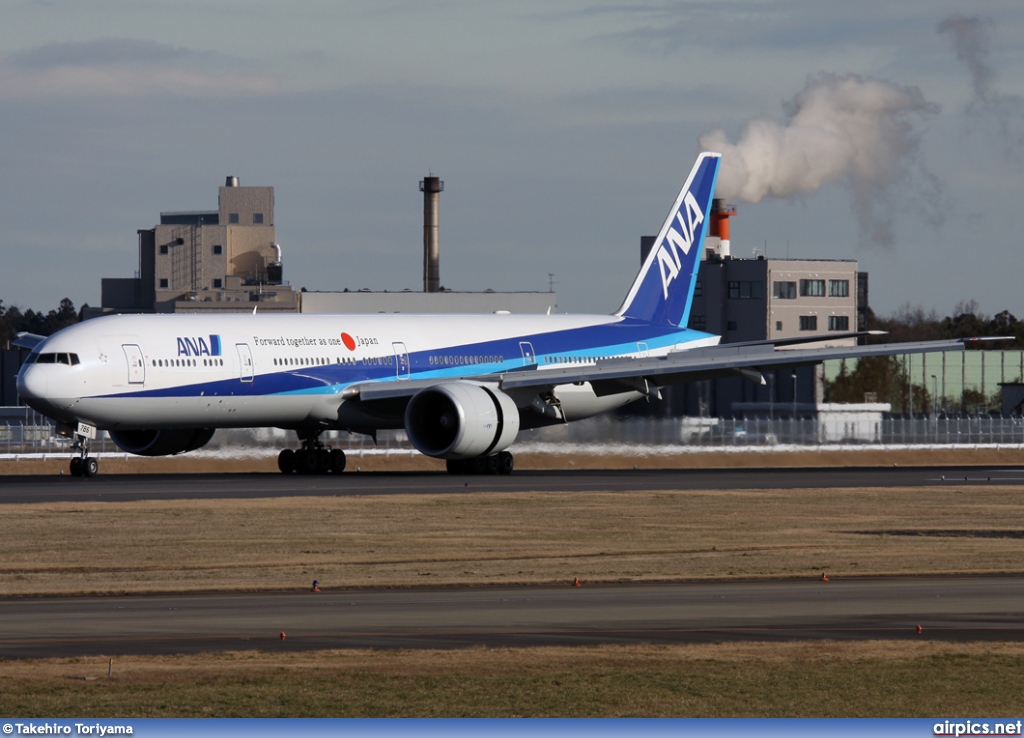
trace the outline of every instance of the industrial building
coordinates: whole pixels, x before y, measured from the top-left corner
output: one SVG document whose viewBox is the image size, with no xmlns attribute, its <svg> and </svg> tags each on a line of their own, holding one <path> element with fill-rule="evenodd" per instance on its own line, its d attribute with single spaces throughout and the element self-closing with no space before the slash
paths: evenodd
<svg viewBox="0 0 1024 738">
<path fill-rule="evenodd" d="M 833 333 L 837 338 L 800 346 L 805 347 L 854 345 L 857 339 L 839 335 L 865 329 L 869 275 L 859 271 L 856 260 L 779 259 L 762 255 L 746 259 L 736 258 L 731 251 L 730 217 L 737 215 L 735 207 L 715 198 L 688 326 L 694 329 L 722 336 L 722 343 L 775 340 Z M 764 386 L 738 376 L 708 380 L 671 388 L 664 393 L 665 401 L 647 408 L 650 414 L 667 416 L 730 417 L 737 413 L 737 405 L 761 402 L 779 416 L 815 406 L 823 401 L 823 376 L 820 365 L 766 372 Z M 656 239 L 650 236 L 641 238 L 641 261 L 646 258 Z"/>
<path fill-rule="evenodd" d="M 284 279 L 282 248 L 276 238 L 273 187 L 241 186 L 237 177 L 229 176 L 218 192 L 218 210 L 161 212 L 158 226 L 138 231 L 139 267 L 135 278 L 103 278 L 100 308 L 87 310 L 86 318 L 112 313 L 148 312 L 199 313 L 250 311 L 258 304 L 260 311 L 329 313 L 429 312 L 436 313 L 509 311 L 519 313 L 542 313 L 555 309 L 555 292 L 454 292 L 440 288 L 439 197 L 445 185 L 438 177 L 427 177 L 419 184 L 424 197 L 424 291 L 378 292 L 367 290 L 316 292 L 297 291 Z"/>
<path fill-rule="evenodd" d="M 272 187 L 242 187 L 236 177 L 229 177 L 219 191 L 217 210 L 162 212 L 158 226 L 138 232 L 139 263 L 138 276 L 129 279 L 107 278 L 102 280 L 100 314 L 114 312 L 207 312 L 251 310 L 255 302 L 265 311 L 296 311 L 298 305 L 295 293 L 283 279 L 281 249 L 276 240 L 274 214 L 274 192 Z"/>
</svg>

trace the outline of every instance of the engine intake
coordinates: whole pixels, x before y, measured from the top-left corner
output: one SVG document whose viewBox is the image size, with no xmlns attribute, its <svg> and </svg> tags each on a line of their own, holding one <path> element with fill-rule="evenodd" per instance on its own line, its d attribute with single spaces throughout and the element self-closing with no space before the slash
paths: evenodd
<svg viewBox="0 0 1024 738">
<path fill-rule="evenodd" d="M 509 396 L 485 385 L 469 382 L 453 382 L 436 385 L 420 391 L 411 398 L 405 411 L 405 428 L 410 441 L 417 450 L 428 456 L 447 459 L 467 459 L 497 453 L 511 445 L 519 431 L 520 424 L 518 408 Z"/>
<path fill-rule="evenodd" d="M 142 456 L 163 456 L 189 452 L 205 446 L 213 436 L 215 429 L 164 429 L 160 430 L 129 430 L 109 431 L 109 435 L 116 445 L 126 452 Z"/>
</svg>

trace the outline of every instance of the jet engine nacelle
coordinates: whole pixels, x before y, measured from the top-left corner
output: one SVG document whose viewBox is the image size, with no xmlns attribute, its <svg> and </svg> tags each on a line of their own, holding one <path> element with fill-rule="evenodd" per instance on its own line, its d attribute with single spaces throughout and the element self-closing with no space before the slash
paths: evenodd
<svg viewBox="0 0 1024 738">
<path fill-rule="evenodd" d="M 163 429 L 161 430 L 129 430 L 109 431 L 109 435 L 116 445 L 126 452 L 142 456 L 163 456 L 177 454 L 195 450 L 207 444 L 213 436 L 215 429 Z"/>
<path fill-rule="evenodd" d="M 519 412 L 513 400 L 501 391 L 482 384 L 462 381 L 439 384 L 420 391 L 410 399 L 405 414 L 405 428 L 410 441 L 417 450 L 428 456 L 447 459 L 467 459 L 499 452 L 511 445 L 519 431 Z"/>
</svg>

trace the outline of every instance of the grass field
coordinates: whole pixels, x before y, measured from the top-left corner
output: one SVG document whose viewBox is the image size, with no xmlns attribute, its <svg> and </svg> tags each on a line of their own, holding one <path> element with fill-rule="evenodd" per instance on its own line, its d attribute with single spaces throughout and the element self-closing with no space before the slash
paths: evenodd
<svg viewBox="0 0 1024 738">
<path fill-rule="evenodd" d="M 116 658 L 111 679 L 106 658 L 0 662 L 0 713 L 28 717 L 527 717 L 844 717 L 1013 716 L 1019 714 L 1024 656 L 1023 644 L 950 644 L 925 642 L 844 642 L 512 649 L 466 649 L 450 651 L 334 651 L 272 655 L 248 652 L 194 656 Z"/>
<path fill-rule="evenodd" d="M 1024 526 L 1020 486 L 954 486 L 917 489 L 812 489 L 603 493 L 434 494 L 260 499 L 25 504 L 3 506 L 4 534 L 0 539 L 0 595 L 299 589 L 317 579 L 326 587 L 506 584 L 614 581 L 790 577 L 916 574 L 1020 572 L 1023 568 L 1020 533 Z"/>
<path fill-rule="evenodd" d="M 314 577 L 327 587 L 505 584 L 542 582 L 704 579 L 883 574 L 1024 572 L 1022 487 L 974 486 L 915 489 L 681 490 L 672 492 L 395 495 L 376 497 L 102 503 L 48 503 L 3 506 L 4 535 L 0 537 L 0 595 L 307 588 Z M 241 653 L 158 657 L 118 657 L 108 680 L 106 658 L 0 661 L 0 713 L 27 716 L 614 716 L 907 716 L 1016 714 L 1024 687 L 1024 643 L 944 644 L 924 639 L 901 642 L 837 642 L 431 651 L 337 651 L 296 654 Z"/>
</svg>

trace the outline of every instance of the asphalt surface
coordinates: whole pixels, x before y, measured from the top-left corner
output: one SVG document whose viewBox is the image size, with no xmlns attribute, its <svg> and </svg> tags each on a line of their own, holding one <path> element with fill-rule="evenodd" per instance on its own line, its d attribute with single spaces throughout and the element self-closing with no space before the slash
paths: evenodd
<svg viewBox="0 0 1024 738">
<path fill-rule="evenodd" d="M 332 648 L 450 648 L 470 646 L 567 645 L 793 639 L 871 639 L 1024 640 L 1024 576 L 775 581 L 611 585 L 568 587 L 472 588 L 80 597 L 0 598 L 0 658 L 200 652 L 249 649 L 292 650 Z M 554 492 L 713 489 L 833 488 L 956 485 L 1019 485 L 1024 482 L 1024 468 L 906 468 L 876 468 L 519 472 L 509 477 L 455 477 L 440 473 L 351 473 L 333 477 L 286 477 L 274 474 L 212 475 L 111 475 L 88 479 L 47 476 L 0 477 L 0 505 L 18 502 L 273 497 L 281 496 L 550 491 Z"/>
<path fill-rule="evenodd" d="M 862 467 L 806 469 L 741 469 L 713 470 L 701 469 L 518 471 L 509 476 L 455 476 L 442 472 L 407 472 L 403 473 L 347 472 L 340 475 L 308 476 L 271 474 L 103 475 L 91 478 L 74 478 L 69 475 L 0 476 L 0 504 L 63 501 L 120 501 L 186 499 L 247 499 L 265 497 L 412 494 L 422 493 L 551 491 L 556 492 L 601 491 L 619 492 L 694 489 L 779 489 L 873 487 L 919 487 L 939 485 L 1024 485 L 1024 467 Z"/>
<path fill-rule="evenodd" d="M 0 658 L 199 652 L 254 649 L 277 651 L 335 648 L 447 648 L 475 646 L 591 645 L 601 643 L 662 643 L 737 640 L 819 639 L 1018 640 L 1024 636 L 1024 577 L 915 578 L 666 584 L 632 584 L 570 587 L 472 588 L 359 591 L 9 599 L 0 601 Z"/>
</svg>

